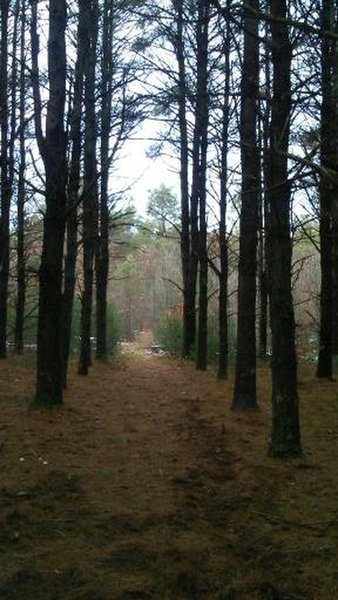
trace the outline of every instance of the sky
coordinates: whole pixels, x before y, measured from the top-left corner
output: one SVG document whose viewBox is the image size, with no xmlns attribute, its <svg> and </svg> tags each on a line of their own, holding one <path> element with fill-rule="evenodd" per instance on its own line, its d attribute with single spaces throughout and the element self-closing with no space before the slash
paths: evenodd
<svg viewBox="0 0 338 600">
<path fill-rule="evenodd" d="M 175 161 L 167 156 L 161 156 L 155 159 L 147 157 L 147 151 L 152 143 L 148 140 L 138 138 L 129 140 L 123 147 L 113 178 L 116 177 L 116 185 L 117 189 L 123 189 L 128 188 L 126 195 L 128 198 L 132 198 L 137 211 L 141 214 L 145 214 L 150 191 L 158 188 L 163 184 L 175 193 L 179 202 L 179 176 L 177 170 L 177 163 L 175 171 Z"/>
</svg>

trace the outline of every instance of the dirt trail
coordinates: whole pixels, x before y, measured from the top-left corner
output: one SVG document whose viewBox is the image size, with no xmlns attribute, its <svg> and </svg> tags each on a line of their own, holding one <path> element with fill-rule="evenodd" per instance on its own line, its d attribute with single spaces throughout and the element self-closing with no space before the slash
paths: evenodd
<svg viewBox="0 0 338 600">
<path fill-rule="evenodd" d="M 64 407 L 49 411 L 29 411 L 26 404 L 33 391 L 33 369 L 1 364 L 0 378 L 2 421 L 0 428 L 0 465 L 2 476 L 0 491 L 0 599 L 5 600 L 123 600 L 152 598 L 158 600 L 197 598 L 208 600 L 270 598 L 325 598 L 323 588 L 334 598 L 336 588 L 332 540 L 327 531 L 318 543 L 317 531 L 311 531 L 310 538 L 301 528 L 285 532 L 285 525 L 295 514 L 285 512 L 283 491 L 290 482 L 297 481 L 297 487 L 289 488 L 297 502 L 306 505 L 317 476 L 311 468 L 295 470 L 295 463 L 283 464 L 269 460 L 266 455 L 268 407 L 247 415 L 234 415 L 229 409 L 231 383 L 217 382 L 213 373 L 197 373 L 191 364 L 150 353 L 151 335 L 144 332 L 133 345 L 126 345 L 117 364 L 95 365 L 89 377 L 81 379 L 73 372 Z M 320 557 L 322 583 L 315 578 L 315 567 Z M 302 500 L 299 490 L 307 484 L 309 495 Z M 266 385 L 263 372 L 260 386 Z"/>
</svg>

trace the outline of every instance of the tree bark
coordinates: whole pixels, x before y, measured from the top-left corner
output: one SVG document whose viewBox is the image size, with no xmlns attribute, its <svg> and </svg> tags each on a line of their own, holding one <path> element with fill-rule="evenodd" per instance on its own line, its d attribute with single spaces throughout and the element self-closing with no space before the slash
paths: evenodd
<svg viewBox="0 0 338 600">
<path fill-rule="evenodd" d="M 219 294 L 219 343 L 218 376 L 219 379 L 228 379 L 228 246 L 226 220 L 227 210 L 227 200 L 228 194 L 227 190 L 228 168 L 228 142 L 230 114 L 230 20 L 228 14 L 226 29 L 226 36 L 224 42 L 225 74 L 222 114 L 221 166 L 220 181 L 220 203 L 219 238 L 220 263 L 219 282 L 220 289 Z M 231 8 L 228 0 L 227 7 L 227 12 Z"/>
<path fill-rule="evenodd" d="M 187 100 L 185 54 L 184 35 L 184 22 L 183 4 L 182 0 L 174 0 L 173 3 L 176 15 L 176 26 L 175 51 L 178 68 L 178 115 L 180 139 L 180 184 L 181 206 L 181 228 L 180 237 L 183 291 L 182 340 L 181 357 L 186 358 L 190 355 L 195 342 L 196 323 L 195 302 L 195 291 L 190 274 L 190 255 L 191 251 L 190 228 L 189 183 L 188 171 L 189 161 L 187 120 Z"/>
<path fill-rule="evenodd" d="M 209 103 L 208 92 L 208 49 L 209 1 L 200 0 L 198 7 L 197 40 L 197 54 L 196 61 L 198 70 L 197 75 L 196 114 L 195 118 L 196 136 L 199 141 L 199 149 L 195 156 L 199 158 L 196 168 L 196 175 L 198 190 L 199 221 L 198 244 L 199 274 L 199 296 L 198 329 L 196 356 L 196 369 L 201 370 L 206 370 L 207 366 L 208 342 L 208 264 L 207 241 L 206 202 L 206 179 L 208 140 Z"/>
<path fill-rule="evenodd" d="M 25 175 L 26 167 L 25 122 L 25 97 L 26 93 L 25 72 L 25 51 L 26 9 L 26 0 L 21 0 L 21 21 L 20 44 L 20 62 L 19 121 L 19 154 L 20 158 L 18 178 L 17 209 L 17 294 L 16 307 L 15 330 L 15 352 L 22 355 L 24 340 L 24 325 L 25 309 L 26 287 L 25 235 L 24 224 L 25 218 Z"/>
<path fill-rule="evenodd" d="M 86 16 L 87 20 L 87 33 L 89 40 L 89 47 L 85 70 L 85 130 L 84 153 L 84 178 L 83 201 L 83 288 L 81 312 L 81 340 L 78 373 L 82 375 L 87 375 L 91 362 L 91 331 L 93 288 L 93 272 L 95 252 L 97 237 L 97 208 L 98 204 L 96 151 L 97 131 L 95 108 L 95 72 L 98 26 L 98 6 L 96 0 L 91 0 L 88 4 Z"/>
<path fill-rule="evenodd" d="M 66 254 L 64 272 L 64 276 L 62 341 L 63 347 L 63 386 L 67 387 L 67 376 L 71 339 L 71 332 L 76 276 L 76 267 L 78 240 L 78 211 L 80 180 L 80 164 L 82 149 L 82 114 L 84 79 L 84 65 L 88 50 L 88 39 L 85 20 L 86 8 L 86 0 L 80 0 L 79 5 L 78 38 L 77 56 L 75 68 L 74 93 L 70 130 L 71 156 L 67 194 L 67 211 L 68 215 L 66 227 Z"/>
<path fill-rule="evenodd" d="M 337 132 L 337 117 L 335 81 L 336 71 L 335 65 L 336 61 L 336 41 L 325 36 L 321 43 L 321 79 L 322 95 L 320 132 L 321 138 L 321 165 L 323 169 L 320 176 L 320 257 L 321 269 L 320 312 L 319 347 L 317 369 L 317 378 L 331 378 L 333 374 L 333 336 L 334 314 L 333 302 L 334 298 L 334 280 L 333 275 L 334 271 L 333 254 L 334 249 L 333 238 L 334 233 L 333 220 L 333 205 L 337 191 L 337 183 L 324 171 L 328 169 L 336 170 L 337 152 L 337 139 L 333 132 Z M 328 30 L 333 29 L 334 19 L 334 0 L 322 0 L 322 27 Z"/>
<path fill-rule="evenodd" d="M 295 346 L 295 325 L 291 286 L 291 269 L 292 247 L 290 231 L 290 183 L 288 179 L 287 150 L 288 152 L 291 106 L 291 73 L 292 47 L 288 36 L 286 0 L 270 0 L 270 11 L 274 18 L 271 22 L 273 81 L 273 94 L 271 116 L 267 198 L 268 202 L 267 217 L 267 259 L 272 345 L 272 400 L 273 416 L 270 455 L 283 457 L 301 453 L 297 383 L 297 368 Z"/>
<path fill-rule="evenodd" d="M 266 264 L 266 239 L 265 232 L 267 201 L 266 196 L 268 173 L 269 124 L 270 122 L 270 114 L 271 78 L 270 71 L 271 67 L 270 58 L 270 52 L 268 44 L 268 27 L 265 26 L 264 64 L 266 96 L 260 103 L 260 129 L 261 175 L 262 180 L 259 207 L 259 239 L 258 262 L 259 308 L 259 355 L 262 360 L 266 359 L 268 350 L 268 294 Z"/>
<path fill-rule="evenodd" d="M 241 85 L 241 116 L 240 129 L 242 184 L 241 191 L 240 240 L 238 279 L 238 309 L 237 342 L 235 381 L 232 408 L 236 410 L 243 410 L 257 407 L 256 388 L 256 283 L 258 218 L 260 169 L 257 134 L 257 109 L 259 70 L 258 21 L 252 14 L 250 8 L 254 11 L 258 10 L 258 0 L 249 0 L 248 7 L 244 7 L 244 50 Z"/>
<path fill-rule="evenodd" d="M 103 22 L 102 41 L 103 53 L 101 63 L 101 131 L 100 136 L 101 146 L 100 150 L 101 170 L 98 235 L 96 258 L 96 338 L 97 342 L 96 351 L 96 358 L 100 360 L 107 360 L 107 294 L 109 267 L 109 220 L 108 197 L 109 159 L 109 143 L 111 124 L 113 61 L 112 52 L 114 20 L 113 0 L 105 0 L 103 10 Z"/>
<path fill-rule="evenodd" d="M 49 9 L 48 65 L 49 87 L 49 97 L 47 106 L 46 135 L 42 137 L 41 114 L 39 103 L 39 89 L 35 89 L 35 115 L 37 127 L 36 133 L 45 168 L 46 182 L 46 207 L 44 220 L 43 244 L 39 277 L 40 288 L 39 293 L 37 375 L 35 403 L 42 406 L 60 404 L 63 400 L 62 387 L 63 379 L 61 337 L 63 248 L 64 243 L 67 169 L 66 154 L 66 138 L 64 125 L 66 68 L 65 34 L 66 24 L 66 0 L 50 0 Z M 36 1 L 32 5 L 32 22 L 33 44 L 37 44 L 36 23 Z M 37 58 L 33 47 L 33 77 L 36 76 Z"/>
<path fill-rule="evenodd" d="M 0 58 L 0 102 L 1 126 L 1 163 L 0 174 L 1 196 L 0 229 L 0 358 L 6 358 L 7 352 L 7 310 L 8 290 L 9 268 L 9 233 L 10 205 L 11 193 L 9 171 L 9 114 L 8 91 L 8 36 L 9 4 L 8 0 L 1 0 L 1 44 L 0 49 L 1 53 Z"/>
<path fill-rule="evenodd" d="M 227 202 L 227 156 L 228 118 L 226 113 L 223 117 L 223 128 L 222 159 L 221 173 L 220 194 L 220 211 L 219 234 L 220 267 L 219 278 L 219 306 L 218 310 L 219 326 L 219 346 L 218 369 L 218 379 L 228 379 L 228 283 L 228 246 L 226 224 Z"/>
</svg>

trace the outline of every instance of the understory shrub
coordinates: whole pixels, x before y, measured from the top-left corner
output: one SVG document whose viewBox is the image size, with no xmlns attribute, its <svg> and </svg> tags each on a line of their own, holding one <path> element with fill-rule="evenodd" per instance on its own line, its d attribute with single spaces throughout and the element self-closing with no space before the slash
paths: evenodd
<svg viewBox="0 0 338 600">
<path fill-rule="evenodd" d="M 182 322 L 180 314 L 177 310 L 169 310 L 166 314 L 155 330 L 155 337 L 156 341 L 163 349 L 171 354 L 180 355 L 182 342 Z"/>
<path fill-rule="evenodd" d="M 182 342 L 182 317 L 178 310 L 169 310 L 156 328 L 155 335 L 156 342 L 166 351 L 171 354 L 180 355 Z M 217 363 L 219 347 L 218 332 L 218 318 L 217 314 L 211 314 L 208 319 L 208 361 L 213 364 Z M 229 363 L 233 362 L 235 355 L 236 337 L 234 320 L 230 317 L 228 325 Z M 193 350 L 192 359 L 196 356 Z"/>
<path fill-rule="evenodd" d="M 114 303 L 110 300 L 107 305 L 107 345 L 108 353 L 113 353 L 117 343 L 121 340 L 122 334 L 122 326 L 117 313 Z M 80 336 L 81 330 L 81 302 L 78 298 L 74 300 L 72 323 L 71 346 L 71 351 L 76 353 L 79 349 Z M 92 343 L 92 350 L 95 350 L 96 346 L 96 339 L 95 335 L 96 331 L 95 316 L 95 308 L 94 306 L 92 320 L 92 335 L 91 339 Z"/>
</svg>

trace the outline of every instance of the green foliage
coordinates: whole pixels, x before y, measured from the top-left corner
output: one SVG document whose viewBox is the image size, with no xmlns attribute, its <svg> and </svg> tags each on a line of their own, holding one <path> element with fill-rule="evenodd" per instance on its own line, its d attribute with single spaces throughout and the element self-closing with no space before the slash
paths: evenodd
<svg viewBox="0 0 338 600">
<path fill-rule="evenodd" d="M 155 337 L 156 341 L 163 349 L 171 354 L 179 355 L 181 351 L 182 341 L 182 324 L 180 314 L 175 310 L 169 310 L 161 322 L 155 332 Z"/>
<path fill-rule="evenodd" d="M 208 360 L 212 363 L 217 363 L 218 357 L 219 348 L 218 331 L 218 314 L 212 314 L 208 319 Z"/>
<path fill-rule="evenodd" d="M 40 264 L 40 257 L 38 256 L 33 256 L 28 260 L 27 265 L 27 267 L 26 267 L 29 272 L 37 274 L 39 272 Z"/>
<path fill-rule="evenodd" d="M 182 323 L 181 316 L 177 310 L 172 310 L 167 313 L 155 332 L 155 338 L 157 342 L 162 348 L 171 354 L 180 355 L 182 342 Z M 219 350 L 218 327 L 218 315 L 215 313 L 209 316 L 208 323 L 208 361 L 212 364 L 217 364 Z M 234 321 L 230 317 L 228 325 L 229 363 L 233 362 L 235 357 L 236 337 L 235 325 Z"/>
<path fill-rule="evenodd" d="M 162 183 L 159 188 L 155 189 L 150 192 L 147 208 L 147 214 L 150 216 L 152 225 L 155 231 L 159 235 L 165 235 L 170 228 L 179 221 L 179 217 L 180 213 L 177 198 L 170 188 L 167 187 Z"/>
<path fill-rule="evenodd" d="M 107 344 L 108 352 L 112 353 L 116 345 L 122 336 L 122 326 L 118 317 L 114 302 L 108 302 L 107 309 Z M 80 299 L 76 298 L 73 307 L 71 341 L 71 346 L 70 351 L 73 353 L 78 351 L 81 331 L 81 303 Z M 95 313 L 93 317 L 92 336 L 93 350 L 95 346 Z"/>
<path fill-rule="evenodd" d="M 107 307 L 107 346 L 108 352 L 113 353 L 114 350 L 117 344 L 122 338 L 122 324 L 118 316 L 115 305 L 111 300 Z"/>
<path fill-rule="evenodd" d="M 212 313 L 208 318 L 208 361 L 212 364 L 217 364 L 218 360 L 219 350 L 219 338 L 218 313 Z M 235 359 L 236 337 L 236 331 L 234 319 L 230 318 L 228 320 L 228 357 L 229 363 L 233 363 Z"/>
</svg>

